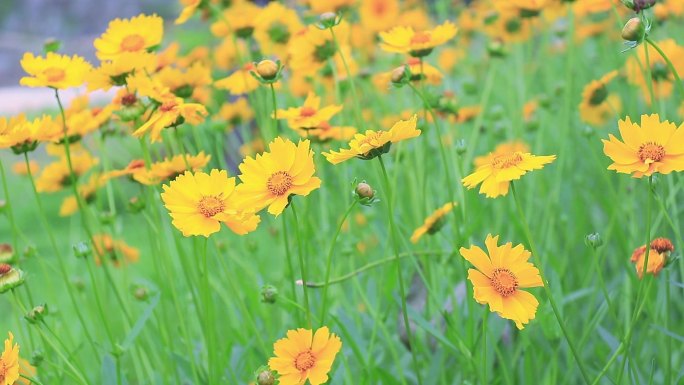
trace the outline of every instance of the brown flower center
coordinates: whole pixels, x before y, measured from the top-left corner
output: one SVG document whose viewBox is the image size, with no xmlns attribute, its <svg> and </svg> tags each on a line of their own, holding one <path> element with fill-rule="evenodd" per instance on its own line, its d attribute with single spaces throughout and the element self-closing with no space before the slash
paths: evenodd
<svg viewBox="0 0 684 385">
<path fill-rule="evenodd" d="M 177 107 L 179 105 L 174 101 L 166 101 L 168 102 L 164 102 L 159 108 L 160 111 L 163 112 L 167 112 L 171 111 Z"/>
<path fill-rule="evenodd" d="M 665 151 L 664 147 L 658 144 L 651 142 L 640 145 L 638 152 L 638 155 L 641 161 L 647 164 L 649 164 L 661 161 L 665 155 Z"/>
<path fill-rule="evenodd" d="M 500 295 L 504 297 L 508 297 L 514 294 L 518 286 L 518 282 L 516 277 L 509 269 L 498 268 L 494 270 L 490 279 L 492 285 L 495 291 Z"/>
<path fill-rule="evenodd" d="M 425 32 L 416 32 L 410 41 L 413 44 L 421 44 L 428 43 L 430 40 L 430 34 L 429 34 Z"/>
<path fill-rule="evenodd" d="M 7 264 L 0 264 L 0 276 L 1 276 L 7 273 L 12 269 L 11 265 Z"/>
<path fill-rule="evenodd" d="M 674 246 L 670 240 L 666 238 L 661 237 L 654 239 L 651 243 L 651 248 L 655 250 L 659 253 L 670 252 L 674 251 Z"/>
<path fill-rule="evenodd" d="M 521 163 L 523 159 L 521 153 L 517 152 L 513 153 L 505 154 L 501 155 L 497 155 L 492 162 L 492 167 L 498 169 L 503 169 L 511 167 L 516 166 Z"/>
<path fill-rule="evenodd" d="M 225 203 L 221 195 L 217 196 L 203 196 L 200 200 L 197 207 L 199 212 L 207 218 L 210 218 L 224 211 L 225 207 Z"/>
<path fill-rule="evenodd" d="M 317 111 L 314 108 L 306 106 L 301 108 L 300 115 L 302 117 L 310 117 L 315 115 Z"/>
<path fill-rule="evenodd" d="M 65 70 L 57 68 L 51 67 L 43 71 L 43 74 L 49 82 L 57 82 L 63 80 L 66 76 Z"/>
<path fill-rule="evenodd" d="M 308 350 L 299 354 L 298 354 L 295 360 L 294 364 L 295 368 L 302 372 L 306 371 L 312 368 L 316 364 L 316 360 L 311 351 Z"/>
<path fill-rule="evenodd" d="M 267 183 L 268 190 L 274 195 L 281 196 L 287 193 L 293 185 L 293 180 L 292 176 L 288 173 L 284 171 L 279 171 L 272 174 L 268 180 Z"/>
<path fill-rule="evenodd" d="M 133 52 L 139 51 L 144 48 L 145 43 L 145 39 L 141 36 L 137 34 L 133 34 L 125 37 L 120 43 L 120 47 L 122 51 Z"/>
</svg>

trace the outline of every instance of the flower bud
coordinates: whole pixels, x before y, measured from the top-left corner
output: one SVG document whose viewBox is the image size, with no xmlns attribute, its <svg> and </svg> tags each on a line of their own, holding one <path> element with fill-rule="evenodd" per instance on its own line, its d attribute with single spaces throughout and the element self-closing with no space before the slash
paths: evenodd
<svg viewBox="0 0 684 385">
<path fill-rule="evenodd" d="M 637 17 L 634 17 L 627 21 L 622 31 L 622 39 L 629 41 L 634 41 L 640 44 L 643 40 L 645 35 L 646 29 L 641 19 Z"/>
<path fill-rule="evenodd" d="M 73 246 L 74 254 L 75 257 L 80 259 L 81 258 L 88 258 L 91 252 L 91 251 L 88 245 L 84 242 L 80 242 Z"/>
<path fill-rule="evenodd" d="M 324 12 L 326 13 L 322 13 L 319 17 L 319 28 L 324 29 L 328 29 L 333 27 L 339 24 L 341 20 L 341 19 L 336 13 L 332 12 Z"/>
<path fill-rule="evenodd" d="M 138 287 L 134 287 L 133 294 L 136 299 L 140 301 L 144 301 L 147 300 L 149 296 L 149 292 L 146 287 L 140 286 L 136 286 Z"/>
<path fill-rule="evenodd" d="M 506 56 L 507 52 L 506 48 L 502 42 L 498 40 L 490 41 L 487 45 L 487 50 L 490 56 L 494 58 L 502 58 Z"/>
<path fill-rule="evenodd" d="M 3 293 L 19 286 L 24 283 L 24 274 L 21 270 L 14 268 L 8 264 L 0 264 L 0 293 Z"/>
<path fill-rule="evenodd" d="M 0 263 L 7 263 L 11 262 L 14 258 L 14 254 L 12 246 L 10 244 L 2 243 L 4 244 L 0 244 Z"/>
<path fill-rule="evenodd" d="M 25 315 L 25 318 L 29 323 L 34 324 L 41 322 L 44 318 L 44 317 L 48 315 L 48 308 L 46 304 L 36 306 Z"/>
<path fill-rule="evenodd" d="M 458 155 L 462 155 L 466 153 L 467 149 L 467 145 L 464 139 L 459 139 L 455 142 L 454 146 Z"/>
<path fill-rule="evenodd" d="M 33 352 L 31 357 L 30 362 L 32 366 L 36 367 L 40 366 L 44 359 L 43 351 L 37 350 Z"/>
<path fill-rule="evenodd" d="M 585 236 L 585 244 L 590 247 L 594 249 L 596 249 L 602 245 L 603 241 L 599 233 L 592 233 Z"/>
<path fill-rule="evenodd" d="M 277 288 L 271 285 L 264 285 L 261 289 L 261 295 L 262 299 L 261 300 L 262 302 L 271 304 L 275 303 L 278 295 L 278 292 Z"/>
<path fill-rule="evenodd" d="M 258 370 L 257 369 L 256 378 L 256 385 L 273 385 L 277 382 L 276 381 L 275 377 L 272 371 L 267 367 L 263 367 Z"/>
<path fill-rule="evenodd" d="M 370 185 L 364 182 L 360 182 L 356 187 L 355 191 L 357 195 L 361 198 L 366 198 L 370 199 L 374 197 L 375 192 L 374 191 Z"/>
<path fill-rule="evenodd" d="M 655 5 L 657 1 L 658 0 L 622 0 L 622 2 L 625 6 L 638 13 L 643 10 L 648 9 Z"/>
<path fill-rule="evenodd" d="M 279 70 L 279 66 L 274 61 L 270 60 L 261 60 L 256 66 L 256 71 L 259 76 L 266 80 L 270 80 L 274 79 L 277 75 Z"/>
<path fill-rule="evenodd" d="M 128 202 L 127 207 L 128 211 L 132 213 L 136 213 L 140 212 L 145 208 L 145 204 L 144 200 L 143 200 L 138 197 L 134 196 L 134 197 L 130 198 Z"/>
</svg>

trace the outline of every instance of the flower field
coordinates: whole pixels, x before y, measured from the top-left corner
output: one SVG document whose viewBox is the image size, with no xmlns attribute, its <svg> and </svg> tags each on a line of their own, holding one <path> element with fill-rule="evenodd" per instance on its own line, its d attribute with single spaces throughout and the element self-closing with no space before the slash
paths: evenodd
<svg viewBox="0 0 684 385">
<path fill-rule="evenodd" d="M 89 56 L 74 55 L 72 47 L 54 39 L 30 48 L 16 64 L 25 72 L 15 83 L 52 94 L 48 109 L 0 117 L 0 337 L 0 384 L 156 385 L 245 384 L 255 385 L 666 384 L 684 383 L 684 265 L 681 261 L 684 181 L 684 3 L 680 0 L 301 0 L 295 1 L 179 0 L 175 20 L 148 13 L 113 19 L 93 40 Z"/>
</svg>

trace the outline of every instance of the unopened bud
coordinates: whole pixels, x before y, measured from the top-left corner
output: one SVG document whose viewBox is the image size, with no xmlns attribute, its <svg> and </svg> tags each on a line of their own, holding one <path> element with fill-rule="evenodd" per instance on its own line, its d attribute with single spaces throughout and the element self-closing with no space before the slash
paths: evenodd
<svg viewBox="0 0 684 385">
<path fill-rule="evenodd" d="M 270 60 L 261 60 L 256 66 L 256 71 L 259 76 L 266 80 L 273 80 L 277 75 L 279 70 L 279 66 L 274 61 Z"/>
<path fill-rule="evenodd" d="M 319 17 L 319 28 L 324 29 L 332 28 L 340 23 L 341 19 L 336 13 L 332 12 L 324 12 L 326 13 L 322 13 Z"/>
<path fill-rule="evenodd" d="M 401 66 L 396 68 L 391 72 L 391 81 L 394 83 L 402 83 L 405 77 L 406 73 L 405 66 Z"/>
<path fill-rule="evenodd" d="M 46 304 L 36 306 L 25 315 L 25 318 L 28 322 L 33 324 L 41 322 L 48 313 L 48 308 Z"/>
<path fill-rule="evenodd" d="M 368 184 L 364 182 L 360 182 L 356 187 L 355 191 L 356 193 L 360 198 L 364 198 L 371 199 L 374 197 L 375 193 L 371 186 Z"/>
<path fill-rule="evenodd" d="M 458 155 L 462 155 L 466 153 L 467 149 L 467 145 L 464 139 L 458 139 L 455 143 L 455 148 Z"/>
<path fill-rule="evenodd" d="M 273 385 L 277 382 L 274 373 L 267 367 L 262 367 L 257 370 L 256 375 L 256 385 Z"/>
<path fill-rule="evenodd" d="M 655 5 L 657 1 L 658 0 L 622 0 L 622 3 L 627 7 L 633 10 L 638 13 L 643 10 L 648 9 Z"/>
<path fill-rule="evenodd" d="M 599 233 L 590 233 L 592 234 L 588 234 L 585 238 L 585 243 L 586 245 L 595 249 L 599 247 L 603 244 L 603 241 Z"/>
<path fill-rule="evenodd" d="M 91 251 L 88 245 L 84 242 L 80 242 L 73 246 L 74 254 L 76 258 L 86 258 L 90 255 Z"/>
<path fill-rule="evenodd" d="M 142 301 L 146 301 L 149 296 L 149 292 L 146 287 L 141 286 L 139 286 L 134 288 L 133 293 L 134 296 L 137 300 Z"/>
<path fill-rule="evenodd" d="M 646 30 L 644 24 L 640 18 L 634 17 L 627 21 L 622 31 L 622 39 L 629 41 L 634 41 L 638 43 L 642 42 L 644 38 Z"/>
<path fill-rule="evenodd" d="M 0 263 L 7 263 L 11 262 L 14 258 L 14 254 L 12 246 L 10 244 L 2 243 L 4 244 L 0 244 Z"/>
<path fill-rule="evenodd" d="M 15 288 L 23 284 L 24 280 L 24 275 L 22 271 L 18 269 L 14 268 L 8 264 L 0 264 L 0 293 L 3 293 L 7 291 Z"/>
<path fill-rule="evenodd" d="M 262 299 L 261 300 L 262 302 L 271 304 L 275 303 L 278 295 L 278 292 L 277 288 L 271 285 L 264 285 L 261 289 L 261 295 Z"/>
</svg>

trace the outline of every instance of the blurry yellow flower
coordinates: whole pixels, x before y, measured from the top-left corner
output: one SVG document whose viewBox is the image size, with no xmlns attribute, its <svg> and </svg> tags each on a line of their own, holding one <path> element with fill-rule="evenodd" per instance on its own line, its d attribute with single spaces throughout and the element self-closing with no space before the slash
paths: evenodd
<svg viewBox="0 0 684 385">
<path fill-rule="evenodd" d="M 211 72 L 210 68 L 200 62 L 196 62 L 187 69 L 181 69 L 168 66 L 156 73 L 154 77 L 165 87 L 177 96 L 183 98 L 190 97 L 195 89 L 199 87 L 210 85 L 212 82 Z"/>
<path fill-rule="evenodd" d="M 71 184 L 71 179 L 67 159 L 63 157 L 58 160 L 46 166 L 43 170 L 41 174 L 36 180 L 36 187 L 39 192 L 56 192 Z M 93 167 L 99 163 L 99 159 L 91 156 L 89 152 L 71 153 L 71 160 L 74 173 L 77 179 Z"/>
<path fill-rule="evenodd" d="M 22 161 L 14 163 L 12 166 L 12 171 L 18 175 L 27 175 L 30 168 L 31 175 L 36 175 L 40 169 L 40 165 L 34 160 L 29 160 L 29 167 L 27 168 L 26 162 Z"/>
<path fill-rule="evenodd" d="M 525 324 L 535 318 L 538 302 L 536 298 L 528 292 L 519 289 L 544 286 L 538 270 L 532 263 L 528 262 L 531 254 L 520 244 L 513 247 L 511 242 L 498 246 L 499 235 L 493 237 L 490 233 L 485 240 L 488 254 L 477 246 L 472 246 L 468 249 L 460 248 L 461 255 L 477 269 L 468 269 L 468 278 L 474 287 L 474 299 L 481 304 L 488 304 L 491 311 L 495 312 L 503 318 L 509 319 L 514 321 L 518 329 L 523 329 Z"/>
<path fill-rule="evenodd" d="M 251 108 L 246 98 L 241 97 L 232 102 L 223 104 L 220 109 L 218 115 L 223 119 L 233 126 L 251 121 L 254 117 L 254 112 Z"/>
<path fill-rule="evenodd" d="M 148 97 L 160 103 L 175 96 L 168 87 L 163 84 L 159 78 L 140 72 L 136 72 L 127 76 L 127 83 L 128 85 L 127 90 L 132 93 L 136 93 L 140 96 Z"/>
<path fill-rule="evenodd" d="M 684 171 L 684 123 L 678 127 L 668 121 L 661 121 L 658 114 L 642 115 L 640 124 L 633 123 L 629 117 L 618 122 L 620 134 L 624 143 L 609 133 L 609 140 L 602 140 L 604 147 L 604 152 L 613 162 L 607 169 L 629 174 L 638 179 L 644 176 L 650 176 L 654 173 L 668 174 L 674 171 Z"/>
<path fill-rule="evenodd" d="M 262 54 L 267 56 L 272 55 L 284 58 L 287 54 L 287 45 L 293 35 L 302 30 L 303 26 L 296 11 L 285 6 L 278 2 L 270 2 L 261 12 L 256 22 L 254 33 L 254 38 L 259 44 Z"/>
<path fill-rule="evenodd" d="M 446 218 L 445 218 L 448 213 L 451 212 L 455 204 L 451 202 L 449 202 L 444 205 L 436 210 L 429 216 L 425 220 L 423 224 L 414 231 L 410 239 L 413 244 L 417 243 L 422 236 L 426 234 L 432 235 L 438 231 L 442 228 L 445 222 Z"/>
<path fill-rule="evenodd" d="M 265 143 L 261 138 L 257 138 L 240 146 L 239 151 L 240 155 L 244 157 L 251 156 L 261 153 L 265 151 Z"/>
<path fill-rule="evenodd" d="M 522 18 L 515 13 L 505 12 L 498 12 L 494 11 L 494 14 L 488 17 L 484 24 L 484 32 L 489 36 L 496 40 L 504 42 L 521 42 L 526 41 L 530 38 L 531 34 L 532 19 Z"/>
<path fill-rule="evenodd" d="M 258 88 L 260 84 L 258 80 L 254 78 L 250 73 L 256 69 L 253 63 L 247 63 L 241 68 L 237 70 L 227 77 L 217 81 L 214 84 L 215 88 L 228 90 L 233 95 L 239 95 L 251 92 Z"/>
<path fill-rule="evenodd" d="M 100 90 L 106 91 L 115 86 L 125 86 L 128 75 L 137 70 L 146 73 L 151 73 L 156 69 L 157 59 L 154 54 L 143 51 L 140 52 L 125 52 L 110 61 L 103 61 L 100 66 L 89 73 L 86 79 L 89 91 Z"/>
<path fill-rule="evenodd" d="M 371 159 L 388 152 L 392 143 L 394 143 L 419 136 L 421 131 L 416 129 L 417 121 L 417 115 L 413 115 L 412 119 L 406 120 L 402 120 L 395 123 L 389 131 L 378 131 L 368 130 L 363 134 L 356 134 L 353 139 L 349 142 L 349 149 L 342 149 L 339 151 L 331 151 L 323 154 L 330 163 L 337 164 L 355 157 L 366 160 Z"/>
<path fill-rule="evenodd" d="M 232 37 L 225 37 L 218 46 L 213 49 L 212 54 L 214 62 L 216 67 L 225 71 L 230 69 L 238 64 L 238 59 L 248 57 L 249 53 L 245 42 L 242 40 L 235 41 Z"/>
<path fill-rule="evenodd" d="M 611 94 L 608 92 L 607 85 L 612 79 L 616 77 L 618 73 L 614 70 L 603 76 L 601 79 L 592 81 L 584 88 L 582 95 L 582 100 L 579 106 L 580 116 L 583 122 L 596 126 L 601 126 L 605 125 L 609 118 L 619 114 L 622 106 L 620 97 L 616 94 Z"/>
<path fill-rule="evenodd" d="M 146 185 L 155 185 L 168 180 L 172 180 L 187 171 L 197 172 L 200 171 L 209 163 L 211 156 L 206 154 L 201 150 L 197 155 L 193 156 L 188 154 L 183 154 L 177 155 L 159 162 L 152 163 L 149 169 L 141 167 L 137 164 L 132 164 L 128 167 L 135 167 L 129 173 L 136 182 Z"/>
<path fill-rule="evenodd" d="M 21 85 L 31 87 L 49 87 L 57 89 L 65 89 L 80 86 L 84 83 L 88 73 L 92 70 L 92 66 L 80 56 L 75 55 L 71 57 L 50 52 L 45 57 L 39 56 L 35 56 L 31 53 L 25 53 L 21 61 L 21 65 L 25 72 L 30 76 L 23 77 L 19 80 Z"/>
<path fill-rule="evenodd" d="M 448 73 L 452 72 L 457 63 L 465 56 L 465 52 L 462 50 L 454 48 L 444 48 L 440 53 L 438 57 L 438 64 L 440 69 L 445 72 Z"/>
<path fill-rule="evenodd" d="M 280 215 L 288 204 L 290 195 L 300 195 L 305 196 L 320 187 L 321 180 L 314 176 L 315 166 L 309 140 L 301 141 L 296 145 L 287 139 L 277 138 L 269 144 L 269 151 L 256 156 L 256 158 L 247 157 L 239 167 L 241 173 L 239 177 L 242 182 L 237 188 L 241 202 L 248 207 L 255 207 L 256 211 L 268 206 L 268 212 L 276 216 Z"/>
<path fill-rule="evenodd" d="M 399 0 L 367 0 L 362 2 L 359 11 L 361 22 L 365 30 L 369 30 L 375 32 L 383 31 L 392 27 L 397 21 L 399 14 Z"/>
<path fill-rule="evenodd" d="M 315 14 L 319 14 L 327 12 L 336 12 L 346 7 L 351 7 L 358 1 L 356 0 L 299 0 L 306 4 L 310 7 L 310 11 Z"/>
<path fill-rule="evenodd" d="M 146 166 L 144 160 L 140 159 L 135 159 L 130 162 L 125 168 L 116 170 L 112 170 L 103 174 L 102 177 L 103 181 L 107 181 L 111 179 L 116 178 L 123 176 L 129 176 L 141 171 L 145 170 Z"/>
<path fill-rule="evenodd" d="M 674 85 L 675 79 L 668 66 L 662 57 L 651 45 L 647 45 L 648 49 L 653 90 L 656 98 L 668 98 L 672 93 Z M 649 81 L 642 67 L 646 64 L 646 52 L 642 49 L 636 50 L 636 55 L 630 55 L 627 60 L 626 65 L 627 80 L 641 88 L 641 92 L 647 103 L 652 104 L 648 83 Z M 678 45 L 676 41 L 672 39 L 668 39 L 656 43 L 670 60 L 679 74 L 684 73 L 684 47 Z"/>
<path fill-rule="evenodd" d="M 77 190 L 82 202 L 87 204 L 92 202 L 98 189 L 104 185 L 103 179 L 98 175 L 92 175 L 88 182 L 82 185 L 78 186 Z M 60 208 L 59 215 L 64 217 L 74 215 L 79 209 L 78 203 L 75 196 L 71 195 L 64 199 Z"/>
<path fill-rule="evenodd" d="M 544 156 L 538 156 L 525 152 L 518 151 L 506 152 L 502 152 L 498 153 L 491 153 L 477 166 L 475 171 L 471 174 L 462 179 L 464 186 L 471 189 L 482 183 L 479 192 L 486 195 L 489 198 L 495 198 L 499 196 L 504 196 L 508 194 L 510 182 L 519 179 L 529 171 L 543 168 L 545 164 L 551 163 L 556 159 L 556 155 Z"/>
<path fill-rule="evenodd" d="M 223 11 L 223 15 L 218 18 L 218 20 L 211 25 L 211 33 L 218 37 L 225 37 L 231 34 L 243 39 L 251 36 L 254 30 L 257 21 L 260 17 L 262 9 L 252 2 L 242 1 L 234 4 Z"/>
<path fill-rule="evenodd" d="M 482 109 L 479 105 L 474 105 L 468 106 L 459 107 L 456 115 L 455 120 L 458 123 L 464 123 L 470 121 L 474 119 L 481 113 Z"/>
<path fill-rule="evenodd" d="M 28 122 L 23 114 L 8 120 L 4 117 L 0 117 L 0 148 L 12 148 L 18 151 L 23 150 L 31 151 L 41 142 L 51 141 L 61 137 L 63 131 L 60 124 L 56 123 L 51 116 L 45 115 Z"/>
<path fill-rule="evenodd" d="M 666 238 L 656 238 L 651 242 L 646 269 L 646 273 L 650 273 L 656 276 L 664 268 L 670 255 L 674 250 L 674 246 L 670 240 Z M 635 249 L 630 259 L 630 262 L 634 263 L 639 278 L 643 278 L 643 271 L 646 254 L 646 246 L 643 245 Z"/>
<path fill-rule="evenodd" d="M 355 127 L 347 126 L 332 126 L 326 121 L 322 121 L 316 128 L 304 129 L 297 129 L 296 131 L 303 137 L 315 139 L 320 142 L 325 142 L 331 140 L 341 140 L 346 141 L 352 139 L 354 135 L 357 131 Z"/>
<path fill-rule="evenodd" d="M 334 360 L 342 345 L 341 340 L 334 334 L 330 333 L 328 327 L 321 327 L 314 334 L 312 330 L 302 329 L 291 330 L 287 332 L 287 338 L 280 339 L 274 345 L 274 351 L 275 357 L 269 359 L 268 366 L 278 373 L 280 385 L 302 385 L 308 381 L 311 385 L 320 385 L 326 383 Z"/>
<path fill-rule="evenodd" d="M 185 123 L 195 125 L 200 123 L 208 113 L 205 107 L 200 104 L 190 103 L 186 103 L 180 98 L 169 98 L 152 114 L 146 123 L 133 132 L 133 136 L 140 137 L 150 131 L 150 140 L 155 143 L 161 139 L 161 132 L 164 128 L 179 125 Z"/>
<path fill-rule="evenodd" d="M 93 244 L 95 253 L 94 258 L 97 265 L 101 265 L 102 261 L 111 262 L 116 267 L 120 267 L 122 260 L 127 264 L 131 263 L 135 263 L 139 261 L 140 252 L 137 248 L 131 247 L 122 240 L 115 240 L 108 234 L 95 234 L 93 237 Z"/>
<path fill-rule="evenodd" d="M 0 358 L 0 385 L 13 385 L 20 377 L 19 351 L 20 349 L 18 344 L 13 344 L 13 334 L 9 332 L 9 336 L 4 343 L 4 350 Z"/>
<path fill-rule="evenodd" d="M 151 49 L 157 46 L 162 42 L 163 34 L 163 19 L 156 15 L 147 15 L 141 14 L 130 19 L 115 19 L 110 22 L 107 29 L 99 38 L 95 39 L 94 44 L 96 51 L 96 56 L 101 60 L 111 60 L 126 52 L 143 52 Z"/>
<path fill-rule="evenodd" d="M 163 186 L 164 191 L 161 195 L 164 204 L 173 220 L 173 225 L 182 232 L 184 236 L 208 236 L 220 230 L 222 223 L 226 224 L 234 233 L 242 235 L 255 230 L 260 220 L 248 206 L 237 204 L 235 194 L 235 177 L 228 177 L 227 171 L 214 169 L 208 174 L 201 172 L 192 173 L 187 172 L 177 178 L 168 185 Z"/>
<path fill-rule="evenodd" d="M 549 0 L 495 0 L 494 5 L 503 12 L 509 12 L 517 14 L 520 17 L 529 17 L 538 15 L 543 9 L 549 5 Z"/>
<path fill-rule="evenodd" d="M 346 61 L 351 73 L 354 74 L 357 70 L 357 66 L 353 58 L 349 44 L 350 28 L 347 22 L 343 21 L 334 28 L 338 46 L 335 45 L 329 30 L 321 30 L 315 26 L 311 25 L 294 35 L 288 47 L 288 52 L 290 56 L 290 67 L 292 71 L 298 73 L 303 76 L 315 76 L 319 70 L 329 71 L 328 75 L 332 76 L 332 70 L 329 65 L 331 57 L 335 63 L 335 67 L 339 69 L 344 69 L 338 49 L 344 54 Z M 346 77 L 346 70 L 337 70 L 338 78 L 342 79 Z"/>
<path fill-rule="evenodd" d="M 537 100 L 536 99 L 532 99 L 524 104 L 522 113 L 524 121 L 527 122 L 531 121 L 534 117 L 534 115 L 537 110 L 539 106 L 539 104 Z"/>
<path fill-rule="evenodd" d="M 183 24 L 192 17 L 199 6 L 203 0 L 179 0 L 180 4 L 183 8 L 179 16 L 174 23 L 177 25 Z"/>
<path fill-rule="evenodd" d="M 431 30 L 423 31 L 415 31 L 410 27 L 396 27 L 387 32 L 379 33 L 383 42 L 379 45 L 382 49 L 389 52 L 406 53 L 416 57 L 426 56 L 436 47 L 444 44 L 455 36 L 458 30 L 453 23 L 447 21 Z"/>
<path fill-rule="evenodd" d="M 323 122 L 327 122 L 336 114 L 342 110 L 342 105 L 332 105 L 321 108 L 320 105 L 321 99 L 311 91 L 307 97 L 302 107 L 292 107 L 285 110 L 279 109 L 277 112 L 278 119 L 287 119 L 289 127 L 295 129 L 300 129 L 317 128 Z"/>
</svg>

